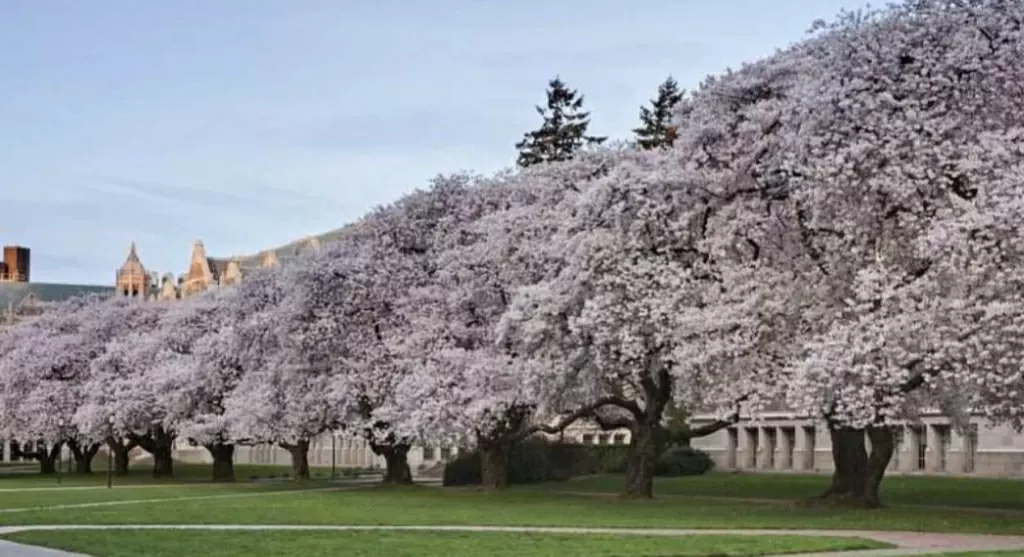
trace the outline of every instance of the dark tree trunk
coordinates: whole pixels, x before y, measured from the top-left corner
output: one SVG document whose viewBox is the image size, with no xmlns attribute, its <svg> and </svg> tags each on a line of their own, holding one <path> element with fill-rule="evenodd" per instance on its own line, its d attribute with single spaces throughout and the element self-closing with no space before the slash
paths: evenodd
<svg viewBox="0 0 1024 557">
<path fill-rule="evenodd" d="M 822 497 L 828 499 L 859 499 L 863 494 L 868 457 L 865 442 L 864 430 L 844 427 L 830 427 L 829 429 L 834 467 L 831 484 Z"/>
<path fill-rule="evenodd" d="M 173 477 L 173 462 L 171 445 L 156 447 L 152 453 L 153 459 L 153 478 Z"/>
<path fill-rule="evenodd" d="M 102 444 L 92 444 L 84 446 L 80 446 L 76 441 L 68 441 L 68 446 L 74 457 L 76 473 L 83 474 L 92 474 L 92 462 Z"/>
<path fill-rule="evenodd" d="M 659 449 L 657 423 L 642 422 L 636 422 L 632 428 L 627 460 L 625 496 L 629 497 L 642 498 L 653 498 L 653 482 L 656 462 L 659 455 Z"/>
<path fill-rule="evenodd" d="M 204 446 L 210 453 L 213 459 L 212 468 L 212 480 L 215 482 L 233 482 L 236 480 L 233 463 L 233 457 L 235 448 L 234 444 L 215 443 Z"/>
<path fill-rule="evenodd" d="M 863 506 L 870 508 L 876 508 L 881 507 L 880 488 L 886 469 L 892 458 L 895 448 L 895 436 L 892 427 L 869 427 L 866 432 L 871 443 L 871 453 L 868 460 L 863 491 Z"/>
<path fill-rule="evenodd" d="M 503 490 L 508 486 L 507 467 L 511 445 L 509 441 L 502 439 L 498 440 L 479 443 L 479 450 L 481 466 L 481 484 L 486 489 Z"/>
<path fill-rule="evenodd" d="M 295 444 L 285 443 L 281 443 L 280 446 L 289 451 L 291 459 L 292 474 L 295 479 L 310 479 L 310 472 L 308 458 L 308 452 L 310 443 L 308 439 L 300 439 Z"/>
<path fill-rule="evenodd" d="M 895 438 L 891 427 L 870 427 L 866 429 L 859 429 L 830 426 L 834 471 L 830 487 L 818 499 L 833 502 L 846 503 L 857 507 L 874 508 L 881 506 L 880 486 L 894 451 Z M 865 433 L 871 442 L 871 452 L 868 452 L 865 440 Z"/>
<path fill-rule="evenodd" d="M 155 427 L 148 434 L 140 436 L 130 435 L 128 439 L 153 456 L 153 478 L 168 477 L 173 476 L 173 464 L 172 451 L 174 436 L 170 434 L 160 427 Z"/>
<path fill-rule="evenodd" d="M 413 484 L 411 470 L 408 463 L 407 455 L 410 447 L 407 443 L 395 443 L 381 444 L 371 443 L 371 448 L 375 454 L 385 457 L 386 467 L 383 483 L 388 484 Z"/>
<path fill-rule="evenodd" d="M 55 474 L 57 471 L 57 466 L 61 450 L 63 443 L 58 442 L 48 449 L 44 444 L 37 445 L 36 453 L 27 455 L 39 459 L 40 465 L 40 473 L 46 475 Z"/>
<path fill-rule="evenodd" d="M 14 458 L 29 458 L 38 460 L 40 464 L 40 473 L 48 475 L 57 473 L 57 465 L 63 442 L 59 442 L 48 448 L 46 444 L 42 441 L 38 441 L 35 445 L 35 451 L 24 451 L 21 445 L 12 442 L 10 449 Z"/>
<path fill-rule="evenodd" d="M 110 437 L 106 440 L 107 450 L 113 455 L 114 470 L 114 474 L 120 476 L 125 476 L 129 474 L 130 453 L 133 448 L 137 446 L 136 442 L 128 441 L 123 443 L 120 440 Z"/>
</svg>

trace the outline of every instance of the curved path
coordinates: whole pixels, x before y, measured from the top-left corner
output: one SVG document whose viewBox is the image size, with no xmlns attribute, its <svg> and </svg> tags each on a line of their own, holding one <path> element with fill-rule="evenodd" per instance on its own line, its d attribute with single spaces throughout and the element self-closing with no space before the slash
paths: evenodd
<svg viewBox="0 0 1024 557">
<path fill-rule="evenodd" d="M 1024 536 L 978 535 L 913 532 L 840 530 L 812 530 L 642 529 L 508 526 L 460 526 L 438 525 L 434 526 L 306 525 L 31 525 L 0 527 L 0 535 L 29 531 L 74 530 L 179 530 L 246 531 L 300 530 L 315 531 L 367 531 L 382 530 L 397 531 L 468 532 L 506 532 L 572 534 L 603 534 L 649 536 L 724 535 L 753 535 L 758 536 L 787 535 L 864 538 L 891 544 L 896 547 L 887 549 L 798 554 L 802 557 L 887 557 L 962 552 L 1012 550 L 1024 551 Z M 82 555 L 0 541 L 0 557 L 88 557 Z"/>
</svg>

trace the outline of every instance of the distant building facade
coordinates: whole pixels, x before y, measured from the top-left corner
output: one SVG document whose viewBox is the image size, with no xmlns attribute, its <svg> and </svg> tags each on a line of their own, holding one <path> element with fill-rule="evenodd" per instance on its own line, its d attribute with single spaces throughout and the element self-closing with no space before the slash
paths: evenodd
<svg viewBox="0 0 1024 557">
<path fill-rule="evenodd" d="M 76 284 L 31 282 L 30 249 L 25 246 L 3 246 L 3 261 L 0 265 L 0 326 L 12 323 L 18 319 L 38 314 L 39 303 L 65 300 L 77 296 L 91 294 L 106 294 L 114 292 L 114 288 L 110 286 Z"/>
<path fill-rule="evenodd" d="M 996 425 L 980 417 L 972 417 L 964 431 L 958 431 L 945 416 L 938 413 L 924 413 L 920 419 L 897 427 L 895 452 L 888 469 L 890 473 L 968 475 L 1024 478 L 1024 436 L 1006 425 Z M 833 466 L 829 433 L 824 424 L 786 412 L 767 412 L 756 421 L 742 420 L 734 426 L 692 441 L 692 446 L 710 453 L 718 468 L 726 470 L 819 472 L 832 472 Z M 711 417 L 696 416 L 696 425 L 709 422 Z"/>
</svg>

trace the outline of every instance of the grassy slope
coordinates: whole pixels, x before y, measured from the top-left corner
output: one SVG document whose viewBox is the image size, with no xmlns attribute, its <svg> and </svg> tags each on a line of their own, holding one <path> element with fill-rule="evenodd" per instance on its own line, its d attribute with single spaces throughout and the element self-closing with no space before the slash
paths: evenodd
<svg viewBox="0 0 1024 557">
<path fill-rule="evenodd" d="M 7 536 L 12 541 L 86 553 L 100 557 L 176 557 L 180 555 L 202 555 L 206 557 L 254 557 L 288 555 L 301 555 L 305 557 L 332 557 L 336 555 L 396 557 L 477 557 L 485 555 L 489 557 L 607 557 L 631 555 L 654 557 L 722 556 L 749 557 L 760 555 L 835 550 L 872 549 L 887 546 L 871 541 L 854 539 L 738 536 L 658 537 L 492 533 L 367 532 L 244 532 L 100 531 L 49 532 L 37 531 Z"/>
</svg>

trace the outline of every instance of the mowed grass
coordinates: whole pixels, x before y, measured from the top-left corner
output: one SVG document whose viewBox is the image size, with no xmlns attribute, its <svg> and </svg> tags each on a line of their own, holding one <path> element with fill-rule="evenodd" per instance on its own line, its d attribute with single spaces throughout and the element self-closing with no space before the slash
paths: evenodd
<svg viewBox="0 0 1024 557">
<path fill-rule="evenodd" d="M 1024 552 L 1020 551 L 992 551 L 990 552 L 953 553 L 934 556 L 935 557 L 1024 557 Z"/>
<path fill-rule="evenodd" d="M 109 490 L 103 487 L 58 487 L 0 488 L 0 513 L 22 512 L 29 509 L 37 509 L 50 507 L 61 508 L 131 501 L 142 501 L 151 500 L 166 501 L 184 499 L 230 497 L 242 496 L 247 494 L 322 488 L 328 485 L 311 484 L 297 485 L 290 483 L 260 484 L 253 483 L 232 485 L 220 484 L 205 484 L 193 484 L 146 486 L 139 485 L 118 486 Z"/>
<path fill-rule="evenodd" d="M 826 538 L 787 536 L 659 536 L 564 534 L 367 531 L 332 532 L 320 531 L 159 531 L 115 530 L 111 531 L 33 531 L 8 535 L 7 539 L 15 542 L 85 553 L 99 557 L 177 557 L 181 555 L 202 555 L 206 557 L 257 557 L 287 555 L 302 555 L 308 557 L 333 557 L 337 555 L 375 557 L 524 557 L 613 557 L 639 555 L 650 557 L 748 557 L 773 554 L 886 548 L 887 544 L 853 538 Z"/>
<path fill-rule="evenodd" d="M 912 505 L 965 507 L 1024 511 L 1024 478 L 1006 479 L 929 476 L 887 476 L 882 485 L 882 497 L 887 505 Z M 721 472 L 698 476 L 675 478 L 656 478 L 655 493 L 660 496 L 722 497 L 742 499 L 775 499 L 791 501 L 805 500 L 821 493 L 828 486 L 829 476 L 804 474 L 734 474 Z M 595 476 L 562 483 L 532 486 L 537 489 L 575 492 L 616 493 L 622 490 L 624 481 L 621 476 Z"/>
<path fill-rule="evenodd" d="M 0 468 L 0 490 L 21 487 L 90 486 L 106 486 L 107 472 L 104 461 L 102 465 L 94 464 L 93 473 L 85 475 L 64 471 L 60 474 L 44 475 L 36 473 L 6 473 Z M 113 485 L 162 484 L 176 485 L 186 483 L 211 483 L 211 468 L 210 464 L 174 463 L 174 477 L 153 478 L 151 463 L 143 461 L 133 464 L 127 476 L 112 476 Z M 239 482 L 266 478 L 286 479 L 291 470 L 289 466 L 281 465 L 235 465 L 236 478 Z M 311 471 L 312 481 L 330 479 L 331 468 L 313 467 Z M 340 479 L 351 476 L 353 472 L 338 468 L 335 476 Z M 28 465 L 31 470 L 38 470 L 38 464 L 22 463 L 20 467 Z"/>
<path fill-rule="evenodd" d="M 501 493 L 416 486 L 404 488 L 384 487 L 351 487 L 347 490 L 291 492 L 252 497 L 191 499 L 187 498 L 167 502 L 131 504 L 0 513 L 0 525 L 53 524 L 217 524 L 376 525 L 490 525 L 661 528 L 686 528 L 853 529 L 1024 534 L 1024 521 L 1018 513 L 995 513 L 941 508 L 931 509 L 898 506 L 872 511 L 839 508 L 813 509 L 782 502 L 755 502 L 664 497 L 649 501 L 625 500 L 615 496 L 565 495 L 518 488 Z"/>
</svg>

